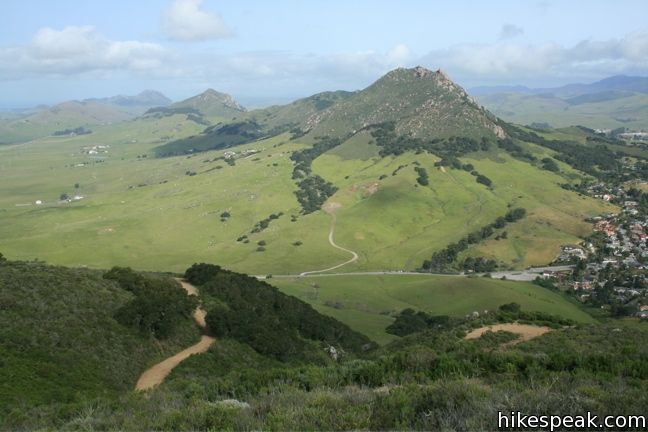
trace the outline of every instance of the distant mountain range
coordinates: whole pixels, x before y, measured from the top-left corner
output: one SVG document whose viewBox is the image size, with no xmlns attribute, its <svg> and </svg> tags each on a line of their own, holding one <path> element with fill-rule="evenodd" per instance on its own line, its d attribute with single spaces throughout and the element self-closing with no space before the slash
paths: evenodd
<svg viewBox="0 0 648 432">
<path fill-rule="evenodd" d="M 573 84 L 552 88 L 530 88 L 523 86 L 474 87 L 470 91 L 482 103 L 495 114 L 508 121 L 525 124 L 538 123 L 546 123 L 554 127 L 561 127 L 573 125 L 581 125 L 593 128 L 611 128 L 626 127 L 632 129 L 648 129 L 648 77 L 619 76 L 610 77 L 590 84 Z"/>
<path fill-rule="evenodd" d="M 118 106 L 119 107 L 148 107 L 165 106 L 170 105 L 173 101 L 160 92 L 153 90 L 145 90 L 138 94 L 133 96 L 118 95 L 116 96 L 104 98 L 97 98 L 85 99 L 84 102 L 93 102 Z"/>
<path fill-rule="evenodd" d="M 497 93 L 549 94 L 562 97 L 572 97 L 580 95 L 601 92 L 618 91 L 644 93 L 648 93 L 648 77 L 618 75 L 609 77 L 593 83 L 586 84 L 580 83 L 568 84 L 563 86 L 550 88 L 530 88 L 522 85 L 506 86 L 483 86 L 475 87 L 468 89 L 473 96 L 480 96 Z"/>
</svg>

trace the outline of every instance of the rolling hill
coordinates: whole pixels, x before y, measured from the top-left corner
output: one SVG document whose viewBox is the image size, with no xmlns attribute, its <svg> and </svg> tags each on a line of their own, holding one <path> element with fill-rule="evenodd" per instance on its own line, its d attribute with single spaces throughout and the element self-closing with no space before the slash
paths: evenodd
<svg viewBox="0 0 648 432">
<path fill-rule="evenodd" d="M 571 84 L 560 87 L 535 89 L 520 86 L 502 87 L 482 87 L 473 89 L 479 101 L 495 114 L 508 121 L 522 124 L 547 123 L 553 127 L 565 127 L 575 125 L 581 125 L 597 129 L 626 127 L 633 129 L 648 129 L 648 77 L 613 76 L 590 84 Z"/>
<path fill-rule="evenodd" d="M 169 106 L 170 109 L 183 108 L 190 108 L 199 111 L 203 116 L 216 118 L 229 119 L 238 116 L 246 111 L 244 107 L 239 104 L 232 96 L 212 89 L 208 89 L 200 94 L 178 102 L 174 103 Z"/>
<path fill-rule="evenodd" d="M 164 106 L 170 105 L 172 101 L 160 92 L 153 90 L 145 90 L 134 96 L 120 95 L 104 98 L 87 99 L 85 102 L 95 102 L 115 106 L 125 110 L 133 111 L 142 110 L 153 107 Z"/>
<path fill-rule="evenodd" d="M 5 120 L 0 120 L 0 144 L 4 144 L 28 141 L 34 139 L 47 136 L 59 131 L 81 127 L 92 129 L 93 126 L 120 122 L 132 118 L 132 115 L 114 106 L 94 101 L 68 101 L 49 107 L 45 107 L 33 113 L 15 119 Z"/>
</svg>

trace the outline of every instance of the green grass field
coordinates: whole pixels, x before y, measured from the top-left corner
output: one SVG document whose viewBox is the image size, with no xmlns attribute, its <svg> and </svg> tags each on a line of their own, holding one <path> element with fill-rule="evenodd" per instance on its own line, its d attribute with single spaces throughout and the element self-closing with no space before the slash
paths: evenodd
<svg viewBox="0 0 648 432">
<path fill-rule="evenodd" d="M 149 153 L 158 143 L 197 133 L 201 127 L 178 116 L 127 122 L 117 126 L 102 126 L 89 136 L 43 139 L 28 144 L 0 147 L 0 250 L 13 260 L 38 258 L 57 264 L 106 268 L 115 265 L 127 265 L 144 270 L 180 271 L 197 261 L 211 262 L 252 274 L 293 274 L 330 267 L 348 259 L 348 254 L 330 246 L 327 239 L 331 216 L 322 211 L 303 216 L 294 195 L 291 152 L 305 145 L 284 135 L 238 147 L 234 150 L 256 149 L 259 153 L 237 160 L 234 166 L 216 158 L 223 155 L 222 150 L 156 160 Z M 335 242 L 359 253 L 360 259 L 340 271 L 415 269 L 435 251 L 505 214 L 509 205 L 527 208 L 529 217 L 509 227 L 508 241 L 482 243 L 466 253 L 493 256 L 507 265 L 519 268 L 551 261 L 562 244 L 575 242 L 592 228 L 583 219 L 612 209 L 600 201 L 579 197 L 559 187 L 565 178 L 501 154 L 485 153 L 466 160 L 495 182 L 492 190 L 478 183 L 465 171 L 435 168 L 435 155 L 407 153 L 397 157 L 377 158 L 377 147 L 368 143 L 365 135 L 315 159 L 312 170 L 340 188 L 330 201 L 338 204 Z M 428 170 L 431 185 L 425 187 L 417 185 L 414 167 L 417 162 Z M 256 223 L 274 213 L 284 213 L 261 233 L 249 234 Z M 95 145 L 110 145 L 107 155 L 84 155 L 82 148 Z M 73 203 L 59 203 L 61 193 L 85 197 Z M 266 241 L 265 252 L 257 251 L 257 242 Z M 232 216 L 223 222 L 219 215 L 226 211 Z M 246 234 L 250 243 L 235 241 Z M 565 168 L 566 175 L 578 175 Z"/>
<path fill-rule="evenodd" d="M 438 315 L 463 316 L 474 311 L 495 310 L 504 303 L 518 302 L 524 310 L 545 312 L 562 316 L 584 323 L 593 322 L 593 318 L 565 296 L 527 282 L 505 281 L 486 278 L 470 278 L 455 276 L 382 275 L 378 276 L 330 276 L 299 278 L 275 278 L 268 281 L 283 291 L 310 303 L 320 312 L 331 316 L 345 323 L 355 330 L 365 334 L 379 343 L 385 343 L 397 337 L 386 333 L 385 329 L 393 320 L 392 315 L 408 307 Z"/>
</svg>

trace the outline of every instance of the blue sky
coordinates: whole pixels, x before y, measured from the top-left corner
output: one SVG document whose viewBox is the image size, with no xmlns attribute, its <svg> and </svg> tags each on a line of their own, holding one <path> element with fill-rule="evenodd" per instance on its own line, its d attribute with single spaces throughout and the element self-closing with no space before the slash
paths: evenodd
<svg viewBox="0 0 648 432">
<path fill-rule="evenodd" d="M 159 0 L 59 1 L 3 0 L 0 6 L 0 106 L 4 107 L 56 102 L 68 99 L 136 93 L 147 88 L 157 89 L 177 100 L 211 87 L 226 92 L 249 104 L 285 100 L 325 90 L 362 88 L 395 67 L 421 65 L 434 69 L 442 68 L 462 86 L 514 84 L 545 86 L 592 81 L 616 74 L 648 75 L 648 4 L 645 0 L 487 1 L 278 1 Z"/>
</svg>

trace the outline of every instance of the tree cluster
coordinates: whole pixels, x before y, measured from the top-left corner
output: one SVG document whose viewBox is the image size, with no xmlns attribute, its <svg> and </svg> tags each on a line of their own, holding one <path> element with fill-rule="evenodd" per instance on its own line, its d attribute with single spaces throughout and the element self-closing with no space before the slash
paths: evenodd
<svg viewBox="0 0 648 432">
<path fill-rule="evenodd" d="M 218 337 L 231 338 L 247 344 L 260 353 L 282 361 L 307 358 L 314 342 L 340 346 L 347 350 L 359 352 L 371 341 L 364 336 L 353 331 L 347 326 L 332 318 L 320 314 L 308 304 L 294 297 L 283 294 L 274 287 L 253 277 L 225 270 L 217 266 L 206 264 L 195 264 L 185 272 L 185 278 L 192 283 L 200 285 L 202 294 L 217 299 L 220 304 L 209 309 L 206 321 L 211 331 Z"/>
<path fill-rule="evenodd" d="M 134 295 L 133 299 L 117 310 L 115 317 L 122 324 L 136 328 L 145 333 L 150 333 L 155 337 L 161 339 L 169 337 L 180 321 L 190 316 L 197 305 L 197 299 L 190 295 L 176 283 L 168 279 L 156 279 L 144 276 L 126 267 L 113 267 L 110 271 L 106 272 L 103 277 L 118 282 L 121 287 Z"/>
<path fill-rule="evenodd" d="M 442 329 L 448 328 L 451 324 L 450 317 L 445 315 L 437 316 L 431 315 L 421 311 L 417 312 L 410 308 L 407 308 L 399 313 L 396 317 L 394 322 L 386 328 L 386 332 L 392 334 L 403 337 L 410 334 L 420 332 L 431 328 Z"/>
<path fill-rule="evenodd" d="M 433 254 L 430 260 L 424 260 L 421 270 L 427 272 L 447 272 L 452 270 L 452 265 L 457 259 L 459 254 L 468 248 L 471 244 L 476 244 L 485 239 L 493 235 L 495 229 L 500 229 L 505 227 L 508 223 L 512 223 L 523 218 L 526 214 L 526 210 L 522 208 L 516 208 L 507 212 L 505 216 L 498 217 L 494 222 L 481 228 L 480 230 L 472 232 L 460 240 L 456 243 L 452 243 L 445 248 Z"/>
<path fill-rule="evenodd" d="M 381 147 L 380 155 L 384 157 L 390 155 L 399 155 L 409 151 L 434 153 L 442 157 L 456 157 L 481 150 L 486 152 L 490 147 L 490 142 L 485 138 L 480 142 L 471 138 L 454 136 L 446 139 L 437 138 L 429 139 L 416 138 L 408 135 L 399 135 L 396 131 L 396 126 L 395 122 L 385 122 L 368 127 L 371 131 L 371 135 L 375 140 L 377 145 Z"/>
<path fill-rule="evenodd" d="M 283 211 L 278 213 L 274 213 L 269 216 L 266 218 L 256 223 L 253 228 L 250 232 L 252 234 L 259 233 L 267 228 L 270 224 L 270 222 L 277 219 L 283 215 Z"/>
<path fill-rule="evenodd" d="M 318 175 L 313 175 L 308 177 L 307 177 L 297 183 L 299 188 L 295 193 L 296 197 L 302 208 L 302 214 L 308 214 L 314 212 L 320 209 L 324 202 L 338 190 L 338 188 Z"/>
<path fill-rule="evenodd" d="M 417 172 L 418 176 L 416 180 L 421 186 L 426 186 L 429 184 L 429 180 L 427 171 L 425 168 L 416 166 L 414 169 Z"/>
</svg>

